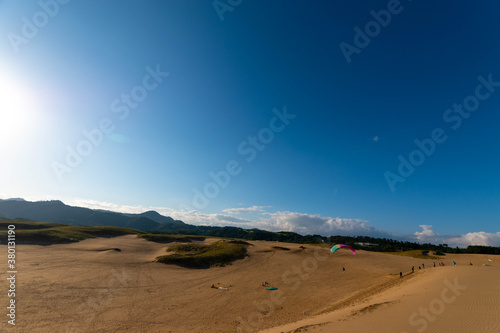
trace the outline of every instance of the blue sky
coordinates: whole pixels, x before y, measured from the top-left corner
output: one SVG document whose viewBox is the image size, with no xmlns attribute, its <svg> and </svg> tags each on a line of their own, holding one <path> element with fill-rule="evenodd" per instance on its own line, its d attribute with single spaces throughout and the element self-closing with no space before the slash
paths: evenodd
<svg viewBox="0 0 500 333">
<path fill-rule="evenodd" d="M 487 0 L 473 5 L 448 1 L 363 1 L 340 3 L 325 1 L 84 1 L 5 1 L 0 3 L 0 56 L 1 198 L 60 199 L 69 204 L 126 211 L 139 211 L 152 208 L 190 223 L 292 230 L 303 233 L 379 235 L 461 245 L 476 244 L 500 245 L 500 166 L 498 133 L 500 92 L 500 28 L 497 23 L 500 4 Z M 219 174 L 218 183 L 209 174 Z"/>
</svg>

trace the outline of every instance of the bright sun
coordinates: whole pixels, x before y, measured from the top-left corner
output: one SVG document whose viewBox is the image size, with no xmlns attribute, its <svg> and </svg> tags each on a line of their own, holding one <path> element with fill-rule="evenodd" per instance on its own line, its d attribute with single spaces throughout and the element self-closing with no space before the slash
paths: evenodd
<svg viewBox="0 0 500 333">
<path fill-rule="evenodd" d="M 9 79 L 0 73 L 0 143 L 1 145 L 13 142 L 19 142 L 21 138 L 26 138 L 32 129 L 34 112 L 34 105 L 28 93 L 19 85 L 15 81 L 9 82 Z"/>
</svg>

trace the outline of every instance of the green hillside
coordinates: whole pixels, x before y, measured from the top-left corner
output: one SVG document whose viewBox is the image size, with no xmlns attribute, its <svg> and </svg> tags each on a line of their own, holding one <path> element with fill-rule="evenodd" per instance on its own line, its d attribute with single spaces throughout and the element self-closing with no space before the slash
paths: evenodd
<svg viewBox="0 0 500 333">
<path fill-rule="evenodd" d="M 15 238 L 16 244 L 30 244 L 45 245 L 66 243 L 77 242 L 88 238 L 105 237 L 113 237 L 130 234 L 141 234 L 145 232 L 132 229 L 117 227 L 87 226 L 74 226 L 57 223 L 36 222 L 21 220 L 12 220 L 0 219 L 0 238 L 6 238 L 8 225 L 15 225 Z"/>
</svg>

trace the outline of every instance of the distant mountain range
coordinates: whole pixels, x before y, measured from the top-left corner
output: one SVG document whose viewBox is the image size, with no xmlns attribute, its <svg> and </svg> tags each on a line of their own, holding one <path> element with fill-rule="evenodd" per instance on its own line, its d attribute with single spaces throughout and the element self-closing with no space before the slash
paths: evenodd
<svg viewBox="0 0 500 333">
<path fill-rule="evenodd" d="M 467 253 L 500 254 L 500 247 L 478 246 L 470 246 L 466 249 L 451 248 L 446 244 L 421 244 L 413 242 L 363 236 L 333 236 L 327 237 L 319 235 L 301 235 L 294 232 L 273 232 L 257 229 L 245 229 L 237 227 L 223 226 L 211 226 L 191 225 L 167 216 L 162 215 L 155 211 L 149 211 L 139 214 L 131 214 L 69 206 L 58 200 L 32 202 L 17 198 L 4 200 L 0 199 L 0 217 L 11 219 L 22 219 L 40 222 L 54 222 L 80 226 L 117 226 L 152 232 L 210 236 L 232 238 L 300 243 L 310 243 L 347 244 L 357 248 L 373 251 L 387 252 L 409 250 L 429 250 L 446 253 Z M 375 244 L 379 246 L 369 246 Z"/>
<path fill-rule="evenodd" d="M 80 207 L 69 206 L 58 200 L 30 202 L 20 198 L 14 198 L 12 199 L 0 200 L 0 217 L 11 219 L 25 219 L 43 222 L 54 222 L 82 226 L 114 226 L 131 228 L 146 231 L 151 231 L 160 230 L 165 227 L 168 229 L 182 229 L 186 224 L 179 220 L 175 220 L 170 217 L 162 215 L 155 211 L 149 211 L 139 214 L 126 214 L 112 211 L 96 210 Z"/>
</svg>

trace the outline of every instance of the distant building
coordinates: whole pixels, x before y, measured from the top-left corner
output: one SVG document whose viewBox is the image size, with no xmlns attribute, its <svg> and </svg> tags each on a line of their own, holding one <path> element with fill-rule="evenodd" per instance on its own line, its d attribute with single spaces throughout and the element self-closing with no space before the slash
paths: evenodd
<svg viewBox="0 0 500 333">
<path fill-rule="evenodd" d="M 374 247 L 379 246 L 378 244 L 366 242 L 355 242 L 354 244 L 356 245 L 368 247 Z"/>
</svg>

